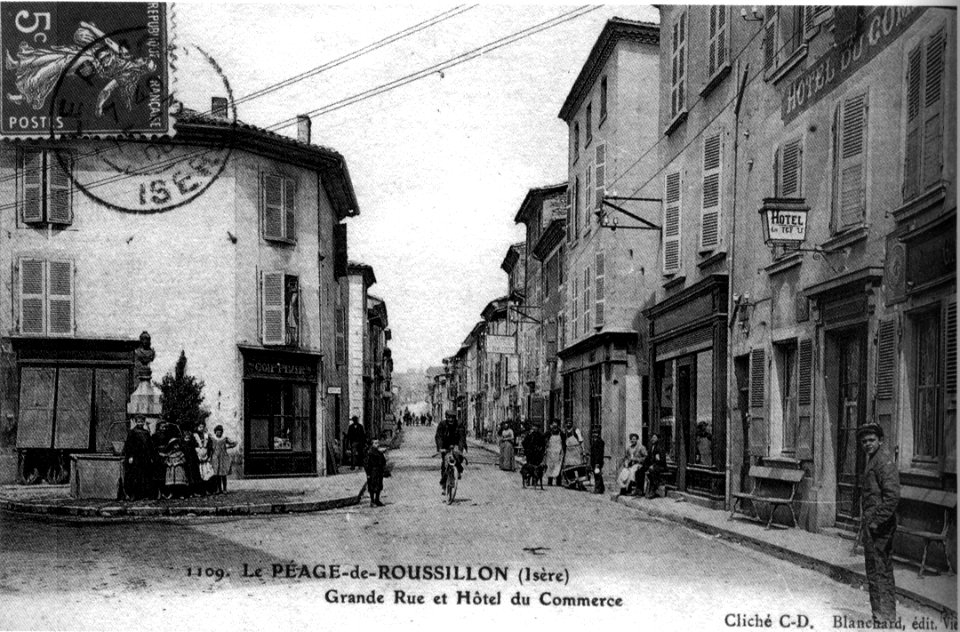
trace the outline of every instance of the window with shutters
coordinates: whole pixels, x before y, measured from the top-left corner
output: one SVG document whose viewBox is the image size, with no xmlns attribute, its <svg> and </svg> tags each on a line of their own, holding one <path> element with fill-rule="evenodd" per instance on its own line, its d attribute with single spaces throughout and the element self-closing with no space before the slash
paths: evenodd
<svg viewBox="0 0 960 632">
<path fill-rule="evenodd" d="M 664 217 L 663 228 L 663 273 L 670 274 L 677 272 L 680 268 L 681 244 L 681 175 L 679 171 L 665 175 Z"/>
<path fill-rule="evenodd" d="M 573 126 L 573 160 L 574 164 L 578 159 L 579 157 L 580 145 L 580 129 L 578 121 L 574 121 Z"/>
<path fill-rule="evenodd" d="M 603 201 L 605 194 L 605 181 L 606 183 L 605 160 L 606 148 L 605 144 L 598 143 L 595 153 L 594 180 L 593 203 L 593 212 L 591 216 L 596 215 L 598 222 L 603 210 Z"/>
<path fill-rule="evenodd" d="M 749 398 L 750 414 L 748 442 L 750 454 L 754 456 L 767 456 L 769 449 L 767 426 L 765 411 L 765 389 L 766 357 L 764 349 L 754 349 L 750 351 L 749 369 L 750 373 L 749 384 Z"/>
<path fill-rule="evenodd" d="M 592 102 L 587 104 L 585 115 L 585 147 L 589 147 L 589 146 L 593 139 L 592 120 Z"/>
<path fill-rule="evenodd" d="M 583 231 L 585 236 L 589 233 L 592 215 L 591 210 L 591 205 L 593 190 L 593 167 L 592 162 L 588 162 L 584 176 L 584 193 L 583 216 Z"/>
<path fill-rule="evenodd" d="M 579 236 L 580 226 L 581 190 L 579 176 L 576 176 L 574 184 L 574 196 L 572 230 L 572 240 L 576 240 Z"/>
<path fill-rule="evenodd" d="M 930 36 L 908 48 L 906 63 L 905 92 L 906 115 L 905 128 L 903 202 L 910 201 L 940 183 L 942 179 L 943 153 L 944 85 L 947 37 L 945 27 L 941 27 Z"/>
<path fill-rule="evenodd" d="M 766 6 L 765 14 L 763 42 L 765 77 L 770 78 L 775 75 L 779 75 L 781 70 L 785 70 L 788 65 L 792 66 L 794 61 L 799 61 L 806 49 L 804 33 L 804 7 L 783 5 L 779 6 Z"/>
<path fill-rule="evenodd" d="M 834 148 L 833 180 L 834 184 L 833 207 L 833 231 L 838 232 L 863 224 L 865 220 L 866 206 L 867 151 L 868 125 L 868 93 L 864 91 L 844 98 L 839 102 L 835 111 L 833 130 Z"/>
<path fill-rule="evenodd" d="M 575 273 L 574 277 L 572 297 L 570 302 L 571 308 L 570 320 L 571 326 L 571 340 L 576 340 L 579 336 L 579 306 L 578 304 L 580 299 L 579 292 L 579 278 Z"/>
<path fill-rule="evenodd" d="M 798 431 L 798 387 L 797 346 L 795 342 L 776 344 L 775 349 L 777 365 L 777 385 L 779 389 L 779 410 L 782 422 L 782 450 L 786 452 L 792 452 L 796 450 Z"/>
<path fill-rule="evenodd" d="M 293 243 L 296 239 L 295 225 L 296 221 L 296 193 L 297 187 L 295 179 L 277 174 L 262 174 L 263 237 L 269 240 Z"/>
<path fill-rule="evenodd" d="M 722 5 L 711 5 L 709 9 L 708 54 L 708 77 L 712 77 L 729 65 L 729 30 L 728 26 L 729 14 L 729 7 Z"/>
<path fill-rule="evenodd" d="M 774 198 L 802 198 L 803 154 L 803 138 L 795 138 L 784 143 L 777 148 L 774 158 Z"/>
<path fill-rule="evenodd" d="M 671 78 L 670 89 L 671 107 L 670 111 L 671 119 L 675 119 L 686 110 L 686 64 L 687 48 L 686 44 L 687 26 L 687 11 L 681 11 L 671 27 Z"/>
<path fill-rule="evenodd" d="M 587 335 L 591 326 L 591 317 L 593 304 L 591 298 L 591 267 L 587 266 L 584 270 L 583 281 L 583 331 L 583 335 Z"/>
<path fill-rule="evenodd" d="M 558 250 L 557 259 L 557 284 L 558 290 L 564 283 L 565 257 L 565 250 L 562 244 Z"/>
<path fill-rule="evenodd" d="M 297 346 L 299 341 L 301 315 L 299 277 L 278 272 L 263 272 L 261 280 L 261 337 L 264 345 L 280 345 Z"/>
<path fill-rule="evenodd" d="M 74 280 L 74 265 L 72 261 L 43 260 L 28 258 L 23 258 L 18 261 L 19 297 L 18 329 L 20 333 L 29 335 L 70 336 L 75 333 L 74 312 L 75 285 Z"/>
<path fill-rule="evenodd" d="M 720 243 L 720 223 L 722 200 L 722 182 L 721 178 L 722 162 L 722 141 L 723 135 L 720 131 L 704 137 L 703 143 L 701 224 L 700 251 L 714 250 Z"/>
<path fill-rule="evenodd" d="M 602 76 L 600 84 L 600 107 L 599 120 L 598 124 L 602 125 L 607 115 L 608 84 L 607 76 Z"/>
<path fill-rule="evenodd" d="M 64 150 L 58 150 L 22 147 L 17 152 L 17 201 L 20 220 L 28 224 L 45 224 L 68 225 L 73 222 L 72 193 L 72 174 L 74 158 L 72 153 Z"/>
<path fill-rule="evenodd" d="M 944 444 L 942 434 L 942 384 L 941 363 L 943 343 L 941 328 L 941 309 L 929 309 L 912 316 L 913 342 L 913 370 L 912 374 L 913 455 L 914 460 L 932 462 L 942 455 Z"/>
<path fill-rule="evenodd" d="M 819 30 L 820 25 L 826 22 L 833 17 L 833 7 L 828 5 L 809 5 L 803 7 L 804 31 L 804 37 L 809 40 L 816 35 Z"/>
<path fill-rule="evenodd" d="M 342 304 L 342 300 L 339 290 L 337 293 L 337 299 L 335 307 L 335 364 L 339 366 L 346 366 L 346 307 Z"/>
<path fill-rule="evenodd" d="M 605 323 L 605 257 L 603 252 L 596 253 L 595 274 L 595 282 L 594 291 L 595 295 L 594 318 L 596 328 L 602 328 Z"/>
</svg>

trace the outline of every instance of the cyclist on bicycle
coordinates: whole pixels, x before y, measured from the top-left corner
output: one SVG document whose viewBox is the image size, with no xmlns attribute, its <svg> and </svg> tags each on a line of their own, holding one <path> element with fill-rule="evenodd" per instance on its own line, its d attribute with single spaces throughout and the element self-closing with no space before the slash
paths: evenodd
<svg viewBox="0 0 960 632">
<path fill-rule="evenodd" d="M 446 457 L 448 453 L 452 451 L 456 460 L 457 475 L 460 479 L 463 469 L 463 457 L 462 450 L 458 449 L 459 439 L 459 434 L 455 412 L 447 412 L 444 419 L 438 424 L 435 436 L 435 441 L 437 449 L 441 456 L 441 461 L 440 465 L 441 477 L 440 481 L 441 491 L 445 492 L 446 474 Z"/>
</svg>

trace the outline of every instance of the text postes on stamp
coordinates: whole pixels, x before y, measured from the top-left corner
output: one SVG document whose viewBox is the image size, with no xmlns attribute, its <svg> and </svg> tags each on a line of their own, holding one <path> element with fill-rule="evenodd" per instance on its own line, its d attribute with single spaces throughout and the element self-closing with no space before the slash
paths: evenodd
<svg viewBox="0 0 960 632">
<path fill-rule="evenodd" d="M 0 136 L 34 138 L 78 134 L 99 136 L 168 135 L 173 131 L 169 115 L 170 93 L 168 50 L 167 5 L 162 3 L 50 2 L 5 2 L 0 9 L 0 48 L 4 57 L 0 74 Z"/>
</svg>

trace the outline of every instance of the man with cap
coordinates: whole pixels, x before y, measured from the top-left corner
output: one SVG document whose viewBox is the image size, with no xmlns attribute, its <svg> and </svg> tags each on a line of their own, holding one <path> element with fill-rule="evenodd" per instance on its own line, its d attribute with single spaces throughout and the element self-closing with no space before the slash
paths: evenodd
<svg viewBox="0 0 960 632">
<path fill-rule="evenodd" d="M 351 471 L 359 466 L 363 467 L 366 448 L 366 433 L 364 427 L 360 425 L 358 416 L 351 416 L 351 420 L 346 433 L 346 439 L 351 451 Z"/>
<path fill-rule="evenodd" d="M 862 509 L 861 530 L 872 613 L 875 621 L 891 622 L 896 620 L 896 607 L 892 552 L 894 536 L 896 529 L 896 510 L 900 495 L 900 485 L 897 467 L 883 445 L 883 428 L 875 423 L 867 423 L 857 429 L 857 438 L 867 458 L 861 480 L 861 505 Z"/>
</svg>

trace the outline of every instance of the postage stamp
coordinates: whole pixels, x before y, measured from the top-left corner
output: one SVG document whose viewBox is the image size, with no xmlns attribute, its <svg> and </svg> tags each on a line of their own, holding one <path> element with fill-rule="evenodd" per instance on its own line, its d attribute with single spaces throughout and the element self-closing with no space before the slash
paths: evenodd
<svg viewBox="0 0 960 632">
<path fill-rule="evenodd" d="M 163 3 L 115 3 L 9 2 L 0 9 L 0 45 L 3 61 L 0 79 L 0 136 L 33 138 L 70 133 L 105 136 L 138 134 L 143 135 L 171 134 L 172 130 L 169 108 L 170 80 L 168 57 L 169 32 L 167 18 L 168 6 Z"/>
</svg>

